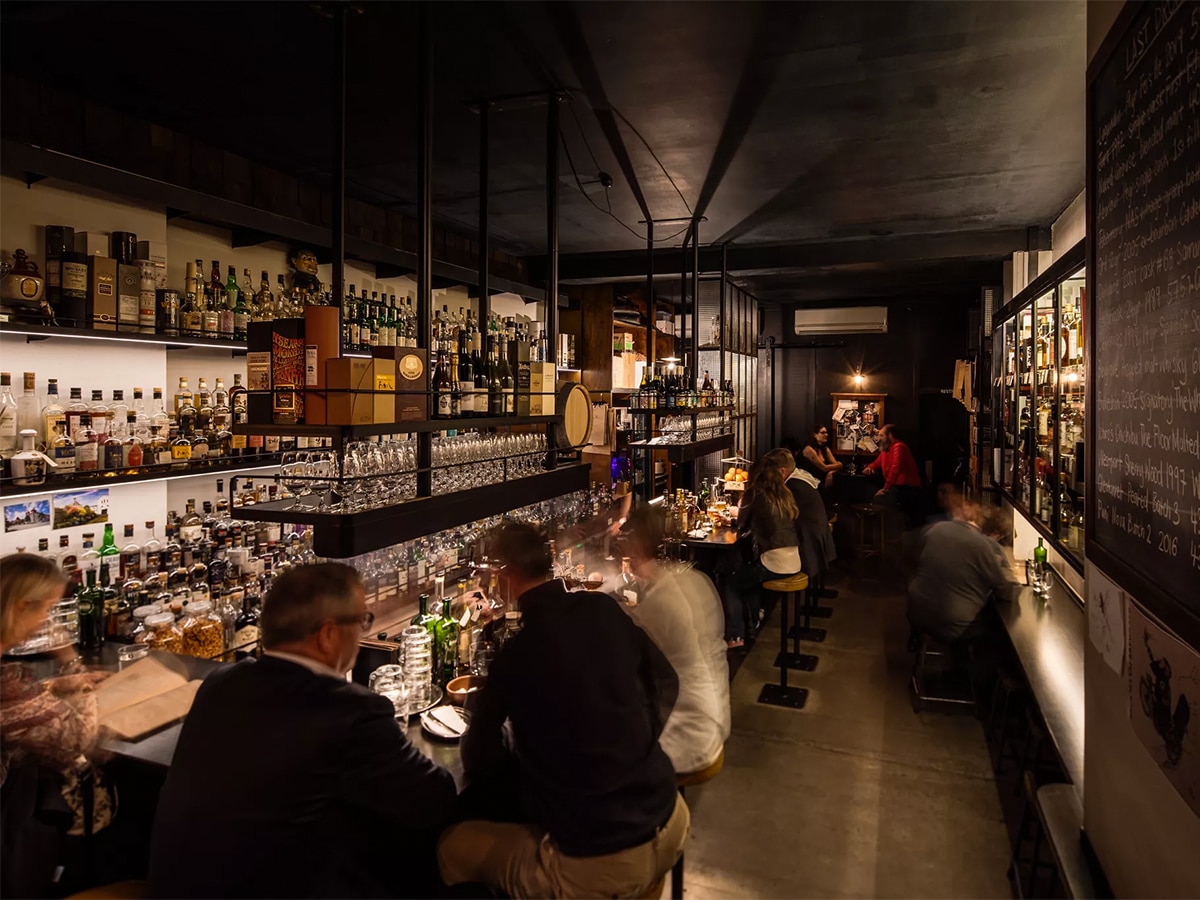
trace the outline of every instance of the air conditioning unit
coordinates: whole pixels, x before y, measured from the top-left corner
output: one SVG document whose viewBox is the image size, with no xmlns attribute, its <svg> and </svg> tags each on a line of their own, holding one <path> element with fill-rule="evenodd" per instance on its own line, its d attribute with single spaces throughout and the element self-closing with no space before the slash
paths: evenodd
<svg viewBox="0 0 1200 900">
<path fill-rule="evenodd" d="M 808 309 L 796 309 L 795 314 L 795 335 L 824 335 L 862 333 L 887 333 L 888 312 L 886 307 L 844 307 L 842 308 Z"/>
</svg>

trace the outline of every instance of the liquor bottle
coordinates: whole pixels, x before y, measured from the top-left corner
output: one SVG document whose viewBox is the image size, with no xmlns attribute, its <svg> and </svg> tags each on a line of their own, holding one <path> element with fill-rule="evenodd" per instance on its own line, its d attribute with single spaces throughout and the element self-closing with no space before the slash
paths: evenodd
<svg viewBox="0 0 1200 900">
<path fill-rule="evenodd" d="M 170 458 L 173 468 L 186 470 L 192 458 L 192 445 L 188 435 L 193 429 L 180 421 L 178 435 L 170 443 Z"/>
<path fill-rule="evenodd" d="M 82 399 L 82 389 L 77 387 L 71 387 L 69 401 L 65 411 L 67 431 L 77 443 L 80 429 L 80 417 L 88 412 L 88 405 Z"/>
<path fill-rule="evenodd" d="M 144 450 L 136 413 L 131 410 L 126 415 L 126 427 L 122 442 L 121 459 L 121 466 L 132 473 L 137 471 L 144 464 Z"/>
<path fill-rule="evenodd" d="M 474 375 L 474 388 L 472 396 L 473 414 L 477 416 L 487 416 L 489 411 L 489 399 L 487 369 L 481 353 L 481 335 L 476 331 L 472 336 L 472 368 Z"/>
<path fill-rule="evenodd" d="M 494 349 L 489 353 L 488 370 L 488 411 L 490 416 L 499 417 L 504 415 L 505 403 L 499 363 Z"/>
<path fill-rule="evenodd" d="M 176 423 L 180 434 L 193 431 L 197 423 L 199 413 L 193 401 L 193 394 L 187 390 L 186 379 L 181 378 L 181 392 L 176 394 L 176 401 L 178 405 L 176 409 Z"/>
<path fill-rule="evenodd" d="M 85 413 L 80 416 L 80 424 L 79 433 L 75 448 L 75 458 L 76 470 L 80 472 L 98 471 L 100 467 L 99 440 L 97 433 L 92 429 L 90 416 Z"/>
<path fill-rule="evenodd" d="M 187 378 L 180 376 L 178 389 L 174 397 L 173 408 L 177 417 L 181 408 L 186 404 L 191 405 L 193 399 L 193 395 L 189 388 Z"/>
<path fill-rule="evenodd" d="M 270 284 L 267 271 L 262 269 L 260 277 L 260 286 L 256 298 L 257 311 L 261 321 L 270 321 L 276 317 L 275 300 L 270 288 Z"/>
<path fill-rule="evenodd" d="M 637 580 L 632 571 L 631 561 L 630 557 L 621 557 L 621 570 L 619 590 L 622 600 L 629 606 L 636 606 L 640 600 L 641 590 Z"/>
<path fill-rule="evenodd" d="M 119 423 L 113 422 L 101 445 L 101 451 L 102 457 L 101 468 L 114 474 L 118 473 L 123 467 L 124 456 L 123 452 L 126 428 L 127 422 L 123 420 Z"/>
<path fill-rule="evenodd" d="M 229 266 L 229 282 L 232 287 L 232 293 L 226 287 L 220 287 L 217 292 L 218 331 L 221 338 L 228 340 L 234 339 L 234 306 L 238 293 L 233 267 Z"/>
<path fill-rule="evenodd" d="M 99 651 L 104 638 L 103 621 L 103 599 L 101 590 L 97 584 L 97 571 L 89 568 L 86 572 L 86 582 L 77 594 L 77 612 L 79 624 L 79 642 L 82 649 L 89 651 Z"/>
<path fill-rule="evenodd" d="M 56 463 L 55 476 L 69 476 L 75 473 L 77 465 L 75 442 L 71 435 L 64 417 L 55 427 L 55 433 L 48 448 L 48 453 Z"/>
<path fill-rule="evenodd" d="M 41 415 L 42 425 L 38 428 L 45 446 L 49 447 L 61 429 L 64 433 L 67 429 L 65 411 L 59 400 L 57 379 L 50 379 L 48 383 L 48 392 L 45 405 L 41 409 Z"/>
<path fill-rule="evenodd" d="M 460 399 L 459 408 L 459 414 L 465 417 L 474 416 L 475 412 L 474 400 L 475 378 L 471 358 L 467 348 L 468 332 L 460 332 L 458 356 L 457 386 Z"/>
<path fill-rule="evenodd" d="M 109 407 L 105 404 L 100 390 L 93 390 L 88 410 L 93 430 L 97 433 L 99 441 L 102 443 L 107 434 L 109 427 Z"/>
<path fill-rule="evenodd" d="M 444 352 L 439 351 L 432 381 L 432 389 L 434 393 L 436 406 L 434 416 L 438 418 L 450 418 L 452 414 L 451 379 Z"/>
<path fill-rule="evenodd" d="M 512 416 L 516 414 L 515 397 L 515 382 L 512 370 L 508 360 L 508 356 L 502 348 L 499 359 L 501 388 L 503 395 L 503 416 Z"/>
<path fill-rule="evenodd" d="M 456 676 L 460 626 L 451 613 L 451 598 L 447 596 L 442 599 L 442 613 L 435 626 L 436 638 L 435 663 L 437 667 L 434 678 L 443 686 Z"/>
<path fill-rule="evenodd" d="M 199 543 L 203 535 L 202 518 L 196 511 L 196 501 L 189 498 L 186 502 L 186 511 L 184 517 L 179 521 L 178 532 L 179 538 L 182 543 L 191 544 Z"/>
<path fill-rule="evenodd" d="M 436 641 L 435 627 L 438 617 L 429 612 L 429 606 L 430 596 L 424 593 L 419 595 L 419 611 L 410 621 L 410 625 L 424 627 L 430 635 Z"/>
<path fill-rule="evenodd" d="M 248 334 L 248 325 L 253 316 L 253 311 L 250 305 L 245 290 L 238 290 L 236 294 L 236 301 L 232 309 L 233 323 L 233 339 L 237 341 L 246 341 Z M 248 269 L 246 271 L 248 283 Z"/>
<path fill-rule="evenodd" d="M 35 373 L 25 372 L 23 376 L 23 393 L 16 398 L 16 428 L 18 433 L 23 430 L 32 429 L 37 433 L 37 440 L 45 439 L 42 431 L 43 425 L 40 414 L 40 402 L 36 393 L 35 378 Z"/>
<path fill-rule="evenodd" d="M 145 521 L 145 526 L 147 537 L 142 549 L 143 559 L 141 570 L 147 576 L 160 570 L 163 562 L 162 557 L 163 545 L 156 537 L 156 526 L 154 521 Z"/>
<path fill-rule="evenodd" d="M 212 267 L 209 279 L 209 288 L 214 298 L 219 290 L 223 289 L 224 283 L 221 277 L 219 262 L 218 260 L 212 260 Z"/>
<path fill-rule="evenodd" d="M 293 286 L 293 291 L 289 294 L 286 289 L 283 273 L 277 273 L 276 293 L 277 317 L 295 317 L 303 312 L 298 310 L 297 303 L 299 292 Z"/>
<path fill-rule="evenodd" d="M 209 338 L 220 338 L 220 331 L 219 297 L 223 294 L 223 287 L 219 284 L 214 286 L 206 284 L 204 288 L 204 298 L 201 306 L 202 336 Z"/>
<path fill-rule="evenodd" d="M 193 464 L 202 462 L 208 458 L 210 449 L 207 429 L 196 426 L 190 429 L 187 436 L 191 443 L 191 460 Z M 184 427 L 185 423 L 181 423 L 181 428 Z"/>
<path fill-rule="evenodd" d="M 0 452 L 7 456 L 16 452 L 19 446 L 17 422 L 17 402 L 11 391 L 11 373 L 3 372 L 0 376 Z"/>
<path fill-rule="evenodd" d="M 209 427 L 213 413 L 212 396 L 205 378 L 201 377 L 198 381 L 197 391 L 194 397 L 194 404 L 197 410 L 196 423 L 196 429 L 203 430 Z"/>
<path fill-rule="evenodd" d="M 110 560 L 110 558 L 119 556 L 120 551 L 116 544 L 115 540 L 114 527 L 112 523 L 106 523 L 101 546 L 98 551 L 101 566 L 110 562 L 118 563 L 118 560 Z"/>
<path fill-rule="evenodd" d="M 186 290 L 180 303 L 179 316 L 179 327 L 183 336 L 194 337 L 203 337 L 202 295 Z M 195 265 L 189 262 L 189 266 Z M 169 332 L 169 328 L 163 330 Z"/>
</svg>

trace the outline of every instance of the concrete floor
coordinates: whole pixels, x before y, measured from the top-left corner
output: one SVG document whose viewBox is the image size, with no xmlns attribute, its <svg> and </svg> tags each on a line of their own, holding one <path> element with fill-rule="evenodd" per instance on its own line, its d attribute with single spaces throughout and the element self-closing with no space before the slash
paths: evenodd
<svg viewBox="0 0 1200 900">
<path fill-rule="evenodd" d="M 856 592 L 842 583 L 832 618 L 819 623 L 830 630 L 824 644 L 802 644 L 801 651 L 817 653 L 821 660 L 813 673 L 790 673 L 789 681 L 811 689 L 807 705 L 801 712 L 757 704 L 761 684 L 779 678 L 772 664 L 780 644 L 777 609 L 732 682 L 732 728 L 722 773 L 710 783 L 688 790 L 693 829 L 686 852 L 686 894 L 690 900 L 709 898 L 889 897 L 1008 897 L 1008 841 L 980 723 L 971 714 L 914 713 L 906 690 L 912 656 L 906 649 L 908 632 L 902 595 Z"/>
</svg>

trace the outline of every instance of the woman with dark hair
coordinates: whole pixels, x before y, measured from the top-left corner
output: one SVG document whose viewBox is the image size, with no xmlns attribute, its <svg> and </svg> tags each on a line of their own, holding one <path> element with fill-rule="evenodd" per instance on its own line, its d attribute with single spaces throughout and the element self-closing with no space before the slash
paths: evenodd
<svg viewBox="0 0 1200 900">
<path fill-rule="evenodd" d="M 835 458 L 829 446 L 829 429 L 825 424 L 819 424 L 813 428 L 799 458 L 796 459 L 797 466 L 813 475 L 822 485 L 825 492 L 829 491 L 833 484 L 833 474 L 843 468 L 843 464 Z"/>
<path fill-rule="evenodd" d="M 766 581 L 798 573 L 801 569 L 799 546 L 795 524 L 797 509 L 794 499 L 784 480 L 794 466 L 794 461 L 787 450 L 777 450 L 761 458 L 751 469 L 739 508 L 739 532 L 752 537 L 754 562 L 739 569 L 727 579 L 724 592 L 727 646 L 734 649 L 744 645 L 746 618 L 755 623 L 759 620 L 761 584 Z"/>
</svg>

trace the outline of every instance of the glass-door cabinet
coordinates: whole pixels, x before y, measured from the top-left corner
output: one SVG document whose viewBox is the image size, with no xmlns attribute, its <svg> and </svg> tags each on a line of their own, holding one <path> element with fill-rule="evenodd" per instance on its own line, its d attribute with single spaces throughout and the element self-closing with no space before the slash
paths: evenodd
<svg viewBox="0 0 1200 900">
<path fill-rule="evenodd" d="M 993 330 L 992 390 L 997 419 L 992 450 L 996 485 L 1079 567 L 1083 567 L 1085 382 L 1085 340 L 1086 294 L 1082 245 L 1067 253 L 1000 312 Z"/>
</svg>

